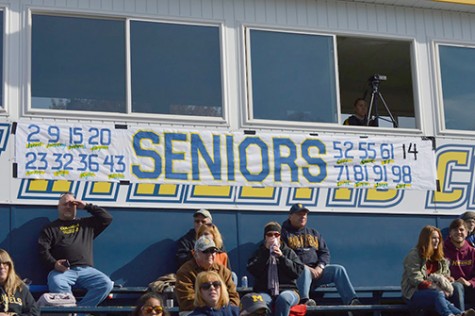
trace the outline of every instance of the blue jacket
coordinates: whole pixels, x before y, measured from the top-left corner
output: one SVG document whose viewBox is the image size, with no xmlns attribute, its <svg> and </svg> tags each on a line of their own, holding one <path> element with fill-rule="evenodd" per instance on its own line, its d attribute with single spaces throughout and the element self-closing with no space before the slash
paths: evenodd
<svg viewBox="0 0 475 316">
<path fill-rule="evenodd" d="M 239 316 L 239 311 L 240 313 L 239 307 L 231 305 L 226 305 L 228 306 L 225 306 L 220 309 L 214 309 L 207 306 L 203 307 L 195 308 L 192 313 L 187 316 Z"/>
<path fill-rule="evenodd" d="M 285 220 L 282 225 L 281 239 L 295 252 L 304 264 L 314 268 L 319 264 L 328 265 L 330 262 L 330 252 L 324 239 L 319 232 L 311 228 L 305 227 L 298 229 L 292 226 L 289 220 Z"/>
</svg>

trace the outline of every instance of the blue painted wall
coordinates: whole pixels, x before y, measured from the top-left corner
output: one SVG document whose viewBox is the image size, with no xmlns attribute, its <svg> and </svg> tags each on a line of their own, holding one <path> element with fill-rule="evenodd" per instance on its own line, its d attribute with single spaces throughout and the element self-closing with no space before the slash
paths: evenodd
<svg viewBox="0 0 475 316">
<path fill-rule="evenodd" d="M 355 286 L 374 285 L 399 285 L 403 259 L 407 252 L 415 245 L 421 228 L 428 224 L 444 229 L 456 217 L 444 216 L 426 216 L 311 212 L 309 218 L 309 225 L 318 229 L 323 235 L 329 245 L 332 255 L 332 262 L 341 264 L 346 267 Z M 192 211 L 172 209 L 160 209 L 108 208 L 115 220 L 95 241 L 95 266 L 110 276 L 113 281 L 129 286 L 144 286 L 163 274 L 175 271 L 175 241 L 192 227 Z M 14 259 L 17 271 L 21 277 L 31 278 L 34 284 L 46 284 L 47 271 L 42 265 L 37 256 L 37 238 L 43 226 L 57 217 L 56 207 L 18 206 L 0 205 L 0 247 L 8 250 Z M 223 235 L 225 246 L 228 251 L 233 270 L 240 276 L 244 274 L 247 260 L 263 237 L 263 226 L 272 219 L 282 223 L 287 217 L 287 213 L 279 212 L 212 210 L 213 218 Z M 87 212 L 79 211 L 79 216 L 87 216 Z"/>
</svg>

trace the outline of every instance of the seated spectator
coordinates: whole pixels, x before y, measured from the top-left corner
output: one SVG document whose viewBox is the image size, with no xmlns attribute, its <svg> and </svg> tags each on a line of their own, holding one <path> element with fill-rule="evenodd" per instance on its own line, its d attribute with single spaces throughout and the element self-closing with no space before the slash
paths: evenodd
<svg viewBox="0 0 475 316">
<path fill-rule="evenodd" d="M 138 300 L 132 316 L 149 316 L 153 315 L 164 316 L 169 316 L 169 312 L 164 308 L 164 301 L 161 295 L 155 292 L 147 292 L 141 296 Z"/>
<path fill-rule="evenodd" d="M 205 236 L 201 236 L 195 243 L 193 258 L 186 262 L 176 273 L 177 281 L 176 279 L 175 293 L 179 305 L 180 315 L 187 315 L 194 309 L 195 289 L 195 283 L 197 275 L 201 272 L 206 271 L 214 271 L 221 277 L 228 292 L 231 305 L 238 306 L 240 302 L 239 295 L 236 290 L 236 286 L 231 277 L 231 271 L 224 266 L 215 262 L 216 251 L 218 250 L 213 240 Z"/>
<path fill-rule="evenodd" d="M 293 250 L 288 247 L 280 240 L 281 226 L 275 222 L 270 222 L 264 226 L 264 239 L 257 250 L 248 261 L 247 270 L 255 277 L 254 290 L 260 293 L 266 303 L 270 308 L 273 304 L 274 315 L 279 316 L 288 316 L 291 307 L 299 303 L 300 298 L 298 292 L 296 280 L 304 269 L 304 265 L 300 260 Z"/>
<path fill-rule="evenodd" d="M 240 316 L 266 316 L 270 315 L 271 311 L 261 295 L 257 293 L 248 293 L 241 298 L 241 307 Z"/>
<path fill-rule="evenodd" d="M 463 315 L 468 316 L 475 316 L 475 310 L 471 309 L 466 311 L 462 314 L 462 311 L 447 300 L 446 295 L 443 291 L 433 288 L 433 284 L 428 279 L 429 275 L 435 273 L 441 274 L 446 277 L 450 277 L 450 272 L 448 263 L 444 257 L 442 237 L 440 230 L 433 226 L 427 225 L 421 230 L 416 247 L 411 250 L 405 258 L 403 264 L 403 272 L 401 284 L 401 289 L 403 297 L 410 306 L 414 308 L 427 309 L 436 311 L 438 315 L 445 316 Z"/>
<path fill-rule="evenodd" d="M 305 266 L 305 269 L 298 279 L 297 282 L 302 301 L 301 302 L 309 306 L 315 306 L 316 302 L 310 298 L 310 291 L 318 287 L 334 283 L 344 304 L 356 305 L 360 304 L 352 284 L 345 268 L 341 265 L 330 263 L 330 250 L 323 236 L 315 229 L 308 227 L 307 223 L 309 210 L 303 205 L 299 203 L 293 205 L 290 209 L 288 219 L 282 223 L 282 239 L 298 256 Z"/>
<path fill-rule="evenodd" d="M 215 262 L 221 264 L 225 266 L 231 270 L 231 268 L 228 256 L 224 248 L 222 236 L 218 229 L 216 225 L 212 224 L 213 225 L 202 225 L 198 230 L 196 235 L 196 239 L 198 239 L 202 236 L 206 236 L 213 240 L 218 250 L 217 251 L 215 259 Z"/>
<path fill-rule="evenodd" d="M 78 306 L 96 306 L 106 298 L 113 287 L 113 283 L 108 276 L 93 266 L 93 241 L 99 235 L 112 223 L 112 216 L 104 208 L 76 199 L 73 193 L 68 192 L 61 195 L 58 204 L 58 219 L 45 226 L 41 232 L 38 240 L 40 256 L 45 265 L 51 269 L 48 275 L 48 283 L 49 291 L 53 293 L 72 293 L 72 286 L 80 287 L 86 290 L 86 295 L 79 301 Z M 81 218 L 76 216 L 78 209 L 85 209 L 91 216 Z"/>
<path fill-rule="evenodd" d="M 195 287 L 195 294 L 196 292 L 194 303 L 195 308 L 189 316 L 239 316 L 239 307 L 229 304 L 230 302 L 228 292 L 224 283 L 219 274 L 213 271 L 205 271 L 199 273 L 196 278 Z"/>
<path fill-rule="evenodd" d="M 364 126 L 368 125 L 368 103 L 362 98 L 358 98 L 354 101 L 354 105 L 353 103 L 355 113 L 345 120 L 343 124 L 345 125 L 349 125 Z M 370 120 L 369 126 L 375 126 L 376 124 L 375 120 Z"/>
<path fill-rule="evenodd" d="M 22 281 L 15 271 L 14 264 L 8 252 L 0 248 L 0 316 L 14 316 L 18 315 L 25 316 L 39 316 L 40 312 L 35 301 L 28 288 Z"/>
<path fill-rule="evenodd" d="M 454 294 L 451 300 L 460 310 L 465 310 L 465 301 L 473 302 L 475 295 L 475 248 L 470 246 L 466 239 L 467 235 L 467 229 L 466 222 L 461 219 L 457 219 L 452 221 L 449 227 L 449 236 L 444 243 L 444 253 L 446 258 L 449 259 L 451 279 L 453 282 L 454 290 Z"/>
<path fill-rule="evenodd" d="M 471 211 L 467 211 L 461 215 L 461 220 L 462 218 L 465 222 L 467 226 L 467 240 L 469 244 L 473 247 L 475 247 L 475 212 Z"/>
<path fill-rule="evenodd" d="M 178 270 L 182 265 L 193 257 L 192 251 L 193 251 L 197 233 L 199 228 L 203 225 L 208 225 L 208 226 L 212 224 L 212 217 L 209 211 L 205 209 L 200 209 L 193 214 L 194 222 L 194 228 L 190 229 L 188 232 L 177 241 L 177 251 L 176 253 L 177 267 Z"/>
</svg>

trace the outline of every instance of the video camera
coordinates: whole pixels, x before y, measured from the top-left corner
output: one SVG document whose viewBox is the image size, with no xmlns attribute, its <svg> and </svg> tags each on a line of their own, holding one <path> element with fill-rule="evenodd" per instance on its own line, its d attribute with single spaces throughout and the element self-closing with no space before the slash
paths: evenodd
<svg viewBox="0 0 475 316">
<path fill-rule="evenodd" d="M 375 74 L 373 75 L 367 80 L 371 82 L 376 81 L 383 81 L 387 80 L 387 76 L 385 75 Z"/>
</svg>

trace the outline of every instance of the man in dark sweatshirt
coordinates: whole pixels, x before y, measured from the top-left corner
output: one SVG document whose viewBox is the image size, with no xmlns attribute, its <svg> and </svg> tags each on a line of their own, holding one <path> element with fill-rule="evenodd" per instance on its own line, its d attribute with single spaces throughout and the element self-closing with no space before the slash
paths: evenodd
<svg viewBox="0 0 475 316">
<path fill-rule="evenodd" d="M 292 206 L 289 213 L 289 218 L 282 224 L 282 239 L 290 248 L 294 250 L 301 260 L 305 265 L 305 269 L 297 280 L 299 291 L 301 298 L 301 302 L 310 305 L 315 305 L 315 301 L 309 298 L 309 294 L 310 290 L 323 285 L 334 283 L 344 304 L 359 305 L 360 303 L 344 267 L 340 265 L 330 264 L 330 252 L 324 239 L 317 230 L 307 227 L 307 217 L 309 210 L 300 203 Z"/>
<path fill-rule="evenodd" d="M 70 293 L 73 285 L 88 291 L 78 304 L 80 306 L 95 306 L 105 299 L 113 287 L 113 283 L 108 276 L 93 267 L 93 240 L 108 227 L 112 220 L 112 216 L 104 209 L 95 205 L 86 203 L 75 198 L 73 193 L 68 192 L 61 195 L 58 205 L 58 219 L 45 226 L 42 231 L 38 240 L 40 256 L 42 260 L 48 268 L 52 269 L 48 276 L 48 283 L 49 291 L 56 293 L 62 292 Z M 88 211 L 93 216 L 82 218 L 76 217 L 78 208 Z"/>
<path fill-rule="evenodd" d="M 467 301 L 474 302 L 475 292 L 475 248 L 470 246 L 466 239 L 468 232 L 467 226 L 463 219 L 457 219 L 452 221 L 449 227 L 449 235 L 444 244 L 444 255 L 449 260 L 450 264 L 449 268 L 454 288 L 454 294 L 450 299 L 458 309 L 465 310 L 465 302 Z"/>
</svg>

